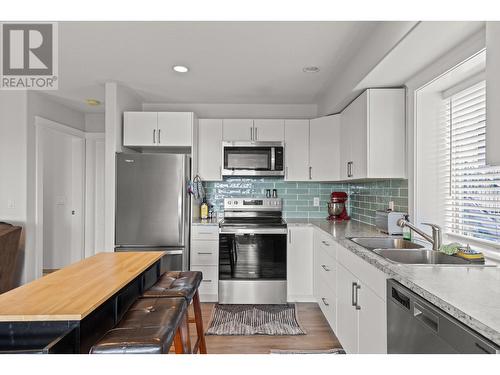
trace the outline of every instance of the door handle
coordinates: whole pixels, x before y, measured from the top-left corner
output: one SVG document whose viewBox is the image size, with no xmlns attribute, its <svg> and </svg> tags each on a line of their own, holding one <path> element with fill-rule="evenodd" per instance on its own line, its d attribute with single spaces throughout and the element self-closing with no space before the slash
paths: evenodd
<svg viewBox="0 0 500 375">
<path fill-rule="evenodd" d="M 312 177 L 312 166 L 309 166 L 309 178 L 311 181 Z"/>
<path fill-rule="evenodd" d="M 330 246 L 331 245 L 327 242 L 323 240 L 324 241 L 320 241 L 326 246 Z"/>
<path fill-rule="evenodd" d="M 329 269 L 326 265 L 321 265 L 321 266 L 325 271 L 329 272 L 330 271 L 330 267 Z"/>
<path fill-rule="evenodd" d="M 159 129 L 158 132 L 158 144 L 162 143 L 161 142 L 161 129 Z"/>
<path fill-rule="evenodd" d="M 347 162 L 346 166 L 347 172 L 346 170 L 347 176 L 348 177 L 350 177 L 350 162 Z"/>
<path fill-rule="evenodd" d="M 211 255 L 214 253 L 210 252 L 197 252 L 197 254 L 202 255 Z"/>
<path fill-rule="evenodd" d="M 356 301 L 355 299 L 356 306 L 355 304 L 356 310 L 360 310 L 361 309 L 361 305 L 360 307 L 358 303 L 359 301 L 359 289 L 361 289 L 361 285 L 357 284 L 356 285 Z"/>
<path fill-rule="evenodd" d="M 254 129 L 254 134 L 255 140 L 258 140 L 258 129 L 256 126 Z"/>
<path fill-rule="evenodd" d="M 352 282 L 351 289 L 351 302 L 352 306 L 356 306 L 357 302 L 355 300 L 356 291 L 356 287 L 357 283 L 356 282 Z"/>
<path fill-rule="evenodd" d="M 288 167 L 285 167 L 285 178 L 288 178 Z"/>
<path fill-rule="evenodd" d="M 202 280 L 202 282 L 212 282 L 212 280 L 210 279 L 204 279 L 206 280 Z"/>
<path fill-rule="evenodd" d="M 329 306 L 329 303 L 328 303 L 326 298 L 323 297 L 321 298 L 323 303 L 325 306 Z"/>
<path fill-rule="evenodd" d="M 288 239 L 290 244 L 291 244 L 292 236 L 290 228 L 288 231 Z"/>
<path fill-rule="evenodd" d="M 153 144 L 157 143 L 156 142 L 156 129 L 153 129 Z"/>
<path fill-rule="evenodd" d="M 253 127 L 250 127 L 250 135 L 252 141 L 253 139 Z"/>
</svg>

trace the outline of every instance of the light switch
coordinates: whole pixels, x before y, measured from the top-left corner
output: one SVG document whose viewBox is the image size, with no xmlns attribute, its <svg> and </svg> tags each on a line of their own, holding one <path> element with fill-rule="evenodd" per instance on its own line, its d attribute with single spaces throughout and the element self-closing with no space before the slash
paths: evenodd
<svg viewBox="0 0 500 375">
<path fill-rule="evenodd" d="M 313 206 L 318 207 L 319 207 L 320 203 L 320 198 L 318 197 L 314 197 L 313 200 Z"/>
</svg>

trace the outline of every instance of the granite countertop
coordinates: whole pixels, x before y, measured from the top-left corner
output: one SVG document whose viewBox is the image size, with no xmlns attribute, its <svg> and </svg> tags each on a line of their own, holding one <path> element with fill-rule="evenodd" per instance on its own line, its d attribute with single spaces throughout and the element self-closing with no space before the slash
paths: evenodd
<svg viewBox="0 0 500 375">
<path fill-rule="evenodd" d="M 496 267 L 464 266 L 432 266 L 398 265 L 392 263 L 345 238 L 352 237 L 385 236 L 372 226 L 352 220 L 346 223 L 334 223 L 319 219 L 287 219 L 288 225 L 314 225 L 333 237 L 338 243 L 385 273 L 392 278 L 493 342 L 500 346 L 500 268 Z"/>
<path fill-rule="evenodd" d="M 193 219 L 192 221 L 192 225 L 209 225 L 218 226 L 221 219 L 218 219 L 216 216 L 215 218 L 209 219 L 199 219 L 201 218 Z"/>
</svg>

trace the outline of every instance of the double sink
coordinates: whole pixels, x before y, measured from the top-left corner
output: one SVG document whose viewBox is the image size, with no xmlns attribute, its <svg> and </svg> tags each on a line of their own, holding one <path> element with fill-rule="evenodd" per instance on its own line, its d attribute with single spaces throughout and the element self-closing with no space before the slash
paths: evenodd
<svg viewBox="0 0 500 375">
<path fill-rule="evenodd" d="M 369 250 L 391 262 L 397 264 L 426 265 L 476 265 L 465 259 L 453 256 L 447 255 L 438 251 L 426 249 L 420 244 L 400 238 L 378 237 L 354 237 L 349 239 L 355 243 Z"/>
</svg>

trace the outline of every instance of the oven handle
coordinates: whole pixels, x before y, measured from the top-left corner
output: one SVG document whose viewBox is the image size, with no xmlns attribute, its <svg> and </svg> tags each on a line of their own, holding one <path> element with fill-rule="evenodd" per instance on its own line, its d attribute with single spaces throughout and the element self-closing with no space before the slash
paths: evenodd
<svg viewBox="0 0 500 375">
<path fill-rule="evenodd" d="M 234 235 L 242 234 L 240 235 L 249 234 L 282 234 L 286 235 L 287 233 L 287 229 L 285 228 L 237 228 L 221 227 L 219 233 L 222 234 L 236 234 Z"/>
</svg>

